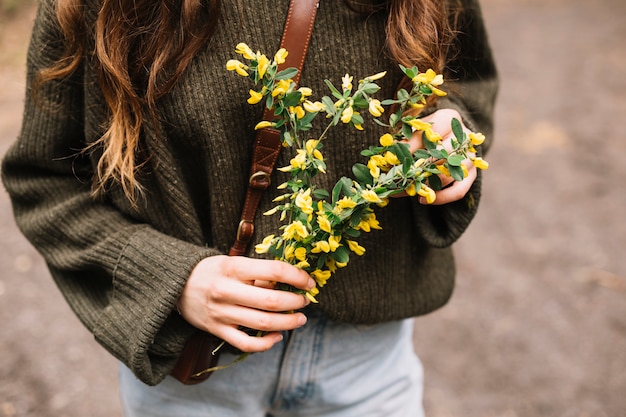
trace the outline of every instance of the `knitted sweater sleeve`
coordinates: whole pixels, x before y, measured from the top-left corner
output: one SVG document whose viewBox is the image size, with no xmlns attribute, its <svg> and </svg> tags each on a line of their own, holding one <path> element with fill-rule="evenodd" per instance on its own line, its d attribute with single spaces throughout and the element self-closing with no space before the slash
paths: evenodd
<svg viewBox="0 0 626 417">
<path fill-rule="evenodd" d="M 109 203 L 92 198 L 88 179 L 92 171 L 88 158 L 76 155 L 84 145 L 83 106 L 83 89 L 80 69 L 70 78 L 46 83 L 39 92 L 41 105 L 36 104 L 31 93 L 27 94 L 22 130 L 17 141 L 7 153 L 2 164 L 2 178 L 12 200 L 16 220 L 23 233 L 43 256 L 59 288 L 79 318 L 101 344 L 147 384 L 156 384 L 169 373 L 193 328 L 175 313 L 174 305 L 193 267 L 204 257 L 217 254 L 213 250 L 176 239 L 125 216 Z M 56 60 L 63 50 L 62 38 L 55 22 L 53 1 L 45 0 L 40 3 L 28 57 L 27 83 L 30 88 L 36 73 Z"/>
<path fill-rule="evenodd" d="M 463 0 L 463 9 L 459 18 L 459 30 L 454 48 L 446 69 L 446 86 L 447 96 L 439 99 L 435 109 L 449 108 L 459 111 L 465 125 L 471 130 L 484 133 L 488 139 L 477 149 L 480 154 L 486 153 L 492 141 L 494 104 L 498 87 L 498 77 L 478 0 Z M 476 213 L 481 193 L 482 172 L 478 171 L 478 176 L 467 195 L 459 201 L 441 206 L 427 206 L 414 202 L 413 206 L 414 218 L 423 239 L 429 244 L 436 247 L 446 247 L 455 242 L 466 229 Z"/>
</svg>

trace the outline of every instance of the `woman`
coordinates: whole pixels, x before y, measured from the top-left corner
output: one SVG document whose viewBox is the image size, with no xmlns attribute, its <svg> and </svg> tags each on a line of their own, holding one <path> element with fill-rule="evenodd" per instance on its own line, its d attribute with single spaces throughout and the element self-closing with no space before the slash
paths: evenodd
<svg viewBox="0 0 626 417">
<path fill-rule="evenodd" d="M 249 86 L 223 69 L 238 41 L 270 54 L 278 48 L 289 0 L 257 1 L 252 8 L 231 0 L 110 1 L 41 0 L 27 62 L 29 87 L 21 136 L 3 160 L 3 181 L 11 196 L 18 225 L 46 259 L 54 279 L 73 310 L 98 341 L 121 362 L 121 394 L 127 416 L 226 415 L 265 416 L 421 416 L 421 367 L 412 350 L 412 317 L 432 311 L 447 302 L 453 288 L 454 268 L 450 247 L 474 217 L 480 194 L 480 178 L 468 160 L 469 177 L 438 192 L 436 207 L 414 198 L 398 198 L 378 214 L 383 229 L 362 240 L 369 253 L 339 272 L 323 290 L 314 309 L 303 297 L 254 284 L 261 282 L 283 282 L 308 291 L 315 283 L 305 272 L 275 260 L 225 256 L 235 236 L 246 187 L 254 133 L 261 109 L 246 105 Z M 401 79 L 398 63 L 446 71 L 448 96 L 427 108 L 436 131 L 448 137 L 451 117 L 459 117 L 468 128 L 490 135 L 496 74 L 476 0 L 456 2 L 391 0 L 387 3 L 369 1 L 321 2 L 300 84 L 325 95 L 324 78 L 338 80 L 346 72 L 363 76 L 387 70 L 379 97 L 392 97 Z M 209 332 L 243 352 L 258 352 L 197 386 L 185 386 L 169 376 L 185 344 L 196 328 Z M 378 127 L 371 123 L 364 134 L 341 129 L 332 132 L 324 147 L 328 165 L 327 186 L 349 171 L 361 151 L 378 138 Z M 256 238 L 278 230 L 274 217 L 256 216 Z M 259 213 L 271 208 L 274 189 L 263 198 Z M 220 365 L 236 358 L 225 347 Z M 264 330 L 262 338 L 247 334 L 242 328 Z M 277 166 L 287 165 L 290 157 L 283 151 Z"/>
</svg>

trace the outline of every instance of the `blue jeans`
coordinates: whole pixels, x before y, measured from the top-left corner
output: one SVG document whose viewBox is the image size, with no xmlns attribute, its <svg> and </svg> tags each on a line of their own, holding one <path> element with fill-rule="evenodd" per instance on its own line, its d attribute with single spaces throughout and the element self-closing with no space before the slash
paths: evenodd
<svg viewBox="0 0 626 417">
<path fill-rule="evenodd" d="M 423 417 L 422 399 L 423 377 L 422 366 L 413 349 L 413 319 L 370 326 L 343 324 L 329 321 L 319 314 L 308 314 L 308 323 L 303 327 L 285 335 L 284 341 L 266 352 L 253 354 L 243 361 L 223 370 L 217 371 L 206 381 L 198 385 L 186 386 L 169 376 L 157 387 L 150 387 L 137 380 L 126 367 L 120 366 L 120 386 L 123 409 L 127 417 L 392 417 Z M 237 356 L 222 352 L 220 364 L 232 362 Z"/>
</svg>

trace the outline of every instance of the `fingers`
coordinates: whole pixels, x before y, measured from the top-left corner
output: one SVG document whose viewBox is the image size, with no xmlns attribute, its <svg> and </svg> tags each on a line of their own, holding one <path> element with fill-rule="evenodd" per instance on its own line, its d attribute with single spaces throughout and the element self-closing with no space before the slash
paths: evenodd
<svg viewBox="0 0 626 417">
<path fill-rule="evenodd" d="M 455 181 L 449 177 L 448 184 L 451 184 L 443 189 L 435 192 L 436 198 L 434 202 L 430 205 L 442 205 L 461 200 L 469 191 L 477 176 L 477 170 L 470 161 L 467 161 L 466 166 L 468 166 L 468 176 L 461 181 Z M 426 199 L 422 197 L 418 197 L 421 204 L 427 204 Z"/>
<path fill-rule="evenodd" d="M 301 312 L 289 313 L 283 312 L 299 310 L 309 304 L 308 299 L 298 294 L 273 289 L 276 282 L 285 283 L 304 290 L 314 289 L 315 283 L 308 274 L 284 262 L 254 259 L 239 257 L 216 256 L 203 259 L 192 272 L 184 288 L 178 303 L 179 311 L 188 322 L 198 328 L 211 333 L 243 351 L 252 352 L 267 350 L 280 340 L 280 331 L 291 330 L 306 324 L 306 317 Z M 266 333 L 263 337 L 252 337 L 239 329 L 242 327 L 256 329 Z"/>
<path fill-rule="evenodd" d="M 296 288 L 308 291 L 315 286 L 315 281 L 304 271 L 284 262 L 271 260 L 262 260 L 243 257 L 230 257 L 224 271 L 226 275 L 243 281 L 247 281 L 251 283 L 264 281 L 269 282 L 279 282 L 291 285 Z"/>
</svg>

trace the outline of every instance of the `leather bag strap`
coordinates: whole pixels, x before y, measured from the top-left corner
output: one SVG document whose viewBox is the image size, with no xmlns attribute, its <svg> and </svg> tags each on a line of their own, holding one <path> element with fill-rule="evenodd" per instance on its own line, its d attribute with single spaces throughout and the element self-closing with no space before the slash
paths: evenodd
<svg viewBox="0 0 626 417">
<path fill-rule="evenodd" d="M 281 142 L 279 133 L 276 129 L 266 128 L 258 131 L 254 146 L 249 182 L 235 241 L 229 252 L 230 256 L 240 256 L 246 254 L 254 232 L 254 220 L 262 195 L 271 183 L 270 177 L 281 149 Z M 285 48 L 288 52 L 285 63 L 280 66 L 283 68 L 294 67 L 299 70 L 293 82 L 298 83 L 311 37 L 314 21 L 318 6 L 320 0 L 291 0 L 280 47 Z M 274 118 L 272 112 L 266 108 L 263 114 L 263 120 L 270 120 Z"/>
<path fill-rule="evenodd" d="M 230 256 L 245 255 L 254 232 L 254 219 L 262 194 L 270 186 L 270 177 L 279 154 L 281 146 L 280 136 L 278 131 L 274 129 L 263 129 L 258 131 L 255 140 L 249 182 L 245 201 L 235 242 L 229 252 Z M 291 0 L 280 47 L 286 48 L 289 53 L 285 62 L 281 67 L 296 67 L 299 71 L 294 81 L 298 83 L 309 44 L 319 0 Z M 220 348 L 222 341 L 210 334 L 200 331 L 196 331 L 187 342 L 179 359 L 170 374 L 184 384 L 191 385 L 200 383 L 209 378 L 212 373 L 206 371 L 216 366 L 218 362 Z M 263 120 L 271 120 L 273 115 L 267 108 L 263 115 Z"/>
</svg>

